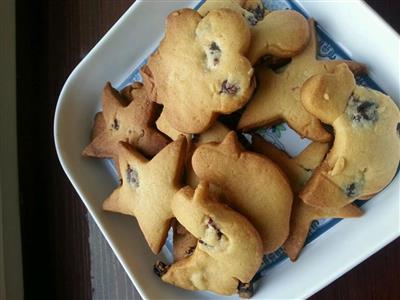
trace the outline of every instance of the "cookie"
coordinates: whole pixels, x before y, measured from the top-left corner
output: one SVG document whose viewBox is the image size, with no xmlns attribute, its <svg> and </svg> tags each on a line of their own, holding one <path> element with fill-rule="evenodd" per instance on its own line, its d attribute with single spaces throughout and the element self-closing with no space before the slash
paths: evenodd
<svg viewBox="0 0 400 300">
<path fill-rule="evenodd" d="M 213 11 L 203 18 L 193 9 L 183 9 L 171 13 L 167 19 L 165 36 L 156 52 L 150 57 L 146 68 L 142 72 L 146 88 L 159 104 L 165 105 L 163 110 L 166 118 L 173 128 L 185 133 L 201 133 L 211 126 L 219 114 L 229 114 L 243 107 L 249 99 L 254 89 L 253 74 L 252 66 L 245 56 L 248 50 L 250 42 L 250 30 L 242 16 L 231 10 L 217 10 Z"/>
<path fill-rule="evenodd" d="M 165 136 L 153 127 L 154 119 L 156 116 L 156 111 L 155 104 L 148 100 L 147 96 L 142 84 L 137 82 L 123 89 L 121 93 L 114 89 L 109 82 L 105 86 L 103 92 L 103 112 L 96 115 L 94 125 L 92 131 L 92 141 L 83 151 L 84 156 L 104 158 L 111 158 L 115 156 L 120 141 L 127 142 L 136 148 L 147 157 L 152 157 L 168 144 L 170 140 Z"/>
<path fill-rule="evenodd" d="M 197 245 L 198 241 L 196 237 L 192 235 L 188 230 L 177 221 L 175 220 L 173 227 L 173 256 L 175 262 L 192 255 Z"/>
<path fill-rule="evenodd" d="M 243 149 L 234 132 L 230 132 L 221 143 L 211 143 L 200 145 L 195 151 L 192 157 L 192 167 L 199 178 L 216 184 L 224 190 L 225 198 L 229 205 L 249 219 L 259 232 L 263 241 L 264 253 L 271 253 L 281 246 L 288 236 L 290 215 L 293 197 L 290 185 L 286 176 L 276 164 L 264 156 Z"/>
<path fill-rule="evenodd" d="M 319 73 L 332 71 L 336 65 L 343 63 L 343 61 L 323 60 L 316 59 L 317 49 L 317 41 L 314 22 L 311 19 L 309 23 L 311 34 L 310 42 L 305 50 L 301 53 L 293 58 L 290 63 L 278 72 L 259 66 L 256 71 L 256 76 L 258 80 L 258 88 L 245 110 L 238 124 L 238 128 L 246 131 L 254 128 L 270 126 L 281 121 L 286 121 L 290 127 L 294 129 L 302 137 L 306 137 L 314 141 L 325 142 L 330 140 L 331 136 L 324 128 L 318 118 L 309 113 L 303 106 L 300 99 L 300 89 L 304 82 L 310 77 Z M 363 65 L 352 61 L 345 61 L 354 72 L 359 72 L 365 69 Z"/>
<path fill-rule="evenodd" d="M 303 247 L 309 232 L 312 221 L 324 218 L 341 218 L 358 217 L 362 215 L 362 210 L 356 206 L 352 204 L 347 205 L 341 208 L 317 208 L 304 203 L 297 195 L 305 185 L 311 176 L 314 170 L 320 165 L 329 149 L 329 144 L 314 142 L 309 145 L 297 156 L 293 158 L 289 156 L 285 152 L 278 149 L 273 145 L 256 134 L 252 139 L 252 148 L 257 152 L 265 155 L 279 165 L 289 178 L 294 194 L 294 198 L 290 223 L 290 232 L 288 238 L 283 245 L 284 250 L 293 262 L 297 259 Z"/>
<path fill-rule="evenodd" d="M 301 91 L 301 100 L 306 109 L 325 123 L 332 125 L 335 131 L 335 139 L 332 149 L 300 194 L 301 198 L 307 203 L 317 207 L 341 207 L 357 199 L 365 199 L 378 192 L 388 185 L 396 173 L 400 158 L 400 139 L 399 132 L 400 114 L 399 109 L 391 98 L 377 91 L 361 86 L 356 85 L 354 77 L 347 65 L 341 64 L 335 68 L 334 73 L 316 75 L 305 82 Z"/>
<path fill-rule="evenodd" d="M 280 10 L 269 12 L 264 8 L 262 1 L 208 0 L 199 8 L 199 13 L 204 16 L 208 14 L 212 10 L 224 8 L 233 10 L 241 14 L 247 21 L 251 31 L 251 44 L 247 56 L 253 65 L 262 57 L 268 55 L 279 57 L 292 57 L 298 54 L 307 46 L 310 36 L 310 31 L 306 19 L 299 13 L 293 10 Z"/>
<path fill-rule="evenodd" d="M 148 244 L 153 252 L 157 254 L 164 244 L 173 215 L 171 209 L 171 201 L 175 194 L 181 188 L 180 181 L 185 161 L 187 141 L 183 136 L 168 145 L 157 154 L 153 159 L 149 161 L 127 143 L 120 143 L 117 150 L 119 167 L 121 174 L 121 185 L 103 202 L 103 209 L 109 211 L 135 216 Z"/>
<path fill-rule="evenodd" d="M 155 266 L 156 273 L 166 282 L 188 290 L 207 290 L 224 295 L 231 295 L 238 292 L 239 287 L 249 283 L 257 271 L 262 261 L 263 252 L 261 238 L 252 224 L 242 215 L 216 200 L 208 191 L 207 183 L 200 183 L 195 191 L 189 187 L 184 187 L 177 193 L 172 202 L 172 210 L 178 221 L 193 235 L 198 239 L 198 243 L 192 255 L 170 265 L 160 269 L 161 263 Z"/>
</svg>

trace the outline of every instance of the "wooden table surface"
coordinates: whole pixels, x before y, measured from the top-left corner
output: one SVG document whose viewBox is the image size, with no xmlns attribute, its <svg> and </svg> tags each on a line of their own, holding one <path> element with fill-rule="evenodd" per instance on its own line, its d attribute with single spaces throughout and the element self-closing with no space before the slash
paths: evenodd
<svg viewBox="0 0 400 300">
<path fill-rule="evenodd" d="M 134 1 L 130 0 L 55 0 L 27 1 L 17 0 L 17 78 L 19 163 L 25 295 L 27 299 L 91 299 L 90 257 L 88 239 L 87 211 L 60 167 L 54 148 L 52 127 L 55 107 L 60 90 L 71 71 Z M 312 297 L 312 299 L 400 299 L 400 240 L 398 239 Z M 367 0 L 398 32 L 400 31 L 399 4 L 396 0 Z"/>
</svg>

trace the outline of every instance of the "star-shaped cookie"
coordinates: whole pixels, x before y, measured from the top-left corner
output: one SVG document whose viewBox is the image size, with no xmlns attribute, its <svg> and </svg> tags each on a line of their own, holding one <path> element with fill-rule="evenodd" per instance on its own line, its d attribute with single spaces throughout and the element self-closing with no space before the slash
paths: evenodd
<svg viewBox="0 0 400 300">
<path fill-rule="evenodd" d="M 259 82 L 258 89 L 246 108 L 238 124 L 238 128 L 246 131 L 255 128 L 270 126 L 281 121 L 286 121 L 288 125 L 303 137 L 306 137 L 314 141 L 325 142 L 330 140 L 331 136 L 324 128 L 319 120 L 314 116 L 306 111 L 303 106 L 300 99 L 300 90 L 304 82 L 310 77 L 316 74 L 333 71 L 336 65 L 345 62 L 355 74 L 365 70 L 365 66 L 354 61 L 332 60 L 318 60 L 316 56 L 317 52 L 317 40 L 314 21 L 310 19 L 309 23 L 311 34 L 309 45 L 303 52 L 293 58 L 291 62 L 284 69 L 277 73 L 260 65 L 256 71 L 256 76 Z"/>
<path fill-rule="evenodd" d="M 293 10 L 280 10 L 269 12 L 264 7 L 262 1 L 256 0 L 251 1 L 231 0 L 207 0 L 199 9 L 199 13 L 204 16 L 212 10 L 225 8 L 233 10 L 243 15 L 249 25 L 251 33 L 251 44 L 247 56 L 253 65 L 262 57 L 268 55 L 284 58 L 296 56 L 299 53 L 307 46 L 310 35 L 309 27 L 305 18 L 299 13 Z"/>
<path fill-rule="evenodd" d="M 283 245 L 284 250 L 293 262 L 297 259 L 308 235 L 312 221 L 324 218 L 343 218 L 358 217 L 362 215 L 362 210 L 353 204 L 350 204 L 341 208 L 316 208 L 305 203 L 298 197 L 300 191 L 308 181 L 314 171 L 321 163 L 329 149 L 329 144 L 314 142 L 304 149 L 297 157 L 291 158 L 285 152 L 278 149 L 258 135 L 254 135 L 252 139 L 252 146 L 255 151 L 265 155 L 279 165 L 287 175 L 291 184 L 295 196 L 294 198 L 291 216 L 289 237 Z"/>
<path fill-rule="evenodd" d="M 173 197 L 180 187 L 180 181 L 186 157 L 187 145 L 186 138 L 182 136 L 177 140 L 169 144 L 156 155 L 153 159 L 149 161 L 136 151 L 127 143 L 120 143 L 117 150 L 119 167 L 121 174 L 121 186 L 116 189 L 103 204 L 103 209 L 109 211 L 135 216 L 142 231 L 152 251 L 157 254 L 160 250 L 165 241 L 170 224 L 173 217 L 171 209 L 171 202 Z"/>
<path fill-rule="evenodd" d="M 147 157 L 152 157 L 168 144 L 170 140 L 153 126 L 156 115 L 156 111 L 155 104 L 148 100 L 145 89 L 141 83 L 136 82 L 126 88 L 120 93 L 112 87 L 110 83 L 106 84 L 103 91 L 103 112 L 96 115 L 94 125 L 92 131 L 92 141 L 83 151 L 84 156 L 107 158 L 111 158 L 115 156 L 116 149 L 118 148 L 118 142 L 123 141 L 132 145 L 140 151 Z"/>
</svg>

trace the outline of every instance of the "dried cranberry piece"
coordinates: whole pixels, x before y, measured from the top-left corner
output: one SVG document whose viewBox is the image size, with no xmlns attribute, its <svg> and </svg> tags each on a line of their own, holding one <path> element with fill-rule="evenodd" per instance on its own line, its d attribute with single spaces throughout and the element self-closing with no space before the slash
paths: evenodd
<svg viewBox="0 0 400 300">
<path fill-rule="evenodd" d="M 254 9 L 248 9 L 248 11 L 252 13 L 254 16 L 254 17 L 257 21 L 261 21 L 264 17 L 264 13 L 265 11 L 263 7 L 259 5 L 256 5 L 258 6 Z"/>
<path fill-rule="evenodd" d="M 139 186 L 139 178 L 137 170 L 133 168 L 128 164 L 126 171 L 126 178 L 127 182 L 131 184 L 135 187 L 138 188 Z"/>
<path fill-rule="evenodd" d="M 192 255 L 196 247 L 195 246 L 191 246 L 190 248 L 185 251 L 186 256 L 188 256 Z"/>
<path fill-rule="evenodd" d="M 162 277 L 168 270 L 169 268 L 170 267 L 161 261 L 157 261 L 154 265 L 153 267 L 153 271 L 157 276 Z"/>
<path fill-rule="evenodd" d="M 365 102 L 361 102 L 361 104 L 357 106 L 357 113 L 358 113 L 357 117 L 364 119 L 368 121 L 372 121 L 376 119 L 376 111 L 377 107 L 378 107 L 376 103 L 368 101 L 363 101 Z"/>
<path fill-rule="evenodd" d="M 345 187 L 345 194 L 349 197 L 353 197 L 357 195 L 357 193 L 356 182 L 355 184 L 354 182 L 350 184 Z"/>
<path fill-rule="evenodd" d="M 201 135 L 197 134 L 191 134 L 191 140 L 193 143 L 197 143 L 199 140 L 199 136 Z"/>
<path fill-rule="evenodd" d="M 224 93 L 232 96 L 237 94 L 240 89 L 240 87 L 232 83 L 228 82 L 228 80 L 224 80 L 221 86 L 221 90 L 220 93 Z"/>
<path fill-rule="evenodd" d="M 254 287 L 252 282 L 247 283 L 243 283 L 239 281 L 239 283 L 237 289 L 238 293 L 241 298 L 247 298 L 247 299 L 252 297 L 254 293 Z"/>
<path fill-rule="evenodd" d="M 212 218 L 209 218 L 209 219 L 207 224 L 216 231 L 218 240 L 220 240 L 223 234 L 222 233 L 218 227 L 217 225 Z"/>
<path fill-rule="evenodd" d="M 216 42 L 212 42 L 209 47 L 210 57 L 211 55 L 213 65 L 216 66 L 220 61 L 221 54 L 221 50 Z"/>
<path fill-rule="evenodd" d="M 113 121 L 112 126 L 111 124 L 112 129 L 117 130 L 119 130 L 120 127 L 118 119 L 115 118 Z"/>
</svg>

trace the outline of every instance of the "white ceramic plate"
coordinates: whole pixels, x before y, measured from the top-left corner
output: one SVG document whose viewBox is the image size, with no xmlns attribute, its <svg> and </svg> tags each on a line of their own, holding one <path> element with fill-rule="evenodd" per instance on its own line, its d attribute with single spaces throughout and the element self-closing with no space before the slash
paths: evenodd
<svg viewBox="0 0 400 300">
<path fill-rule="evenodd" d="M 110 81 L 116 86 L 121 86 L 137 78 L 135 71 L 157 46 L 162 36 L 165 17 L 173 10 L 184 7 L 196 7 L 200 1 L 136 1 L 122 17 L 82 61 L 69 77 L 60 95 L 56 111 L 54 125 L 55 144 L 60 161 L 67 175 L 141 295 L 146 299 L 220 299 L 225 298 L 206 292 L 189 292 L 165 284 L 152 272 L 152 266 L 157 259 L 148 248 L 134 218 L 101 211 L 102 202 L 117 185 L 116 176 L 109 162 L 81 157 L 82 150 L 89 142 L 89 135 L 94 114 L 100 109 L 102 89 L 106 81 Z M 306 298 L 327 285 L 380 249 L 400 235 L 399 214 L 399 175 L 384 191 L 363 205 L 366 215 L 359 219 L 331 221 L 324 228 L 321 223 L 319 232 L 305 248 L 297 262 L 293 264 L 279 254 L 266 260 L 267 267 L 262 273 L 254 299 L 271 299 Z M 322 39 L 320 55 L 326 58 L 337 58 L 349 56 L 353 59 L 366 63 L 370 69 L 370 78 L 397 101 L 400 95 L 399 84 L 399 35 L 362 1 L 357 0 L 339 1 L 266 1 L 267 6 L 293 7 L 316 19 L 325 30 L 318 29 Z M 298 143 L 294 134 L 288 130 L 281 137 L 272 136 L 273 140 L 281 141 L 285 145 L 298 145 L 294 152 L 298 152 L 306 142 Z M 160 257 L 167 260 L 170 255 L 168 248 L 164 247 Z M 359 83 L 376 86 L 369 78 L 361 78 Z"/>
</svg>

